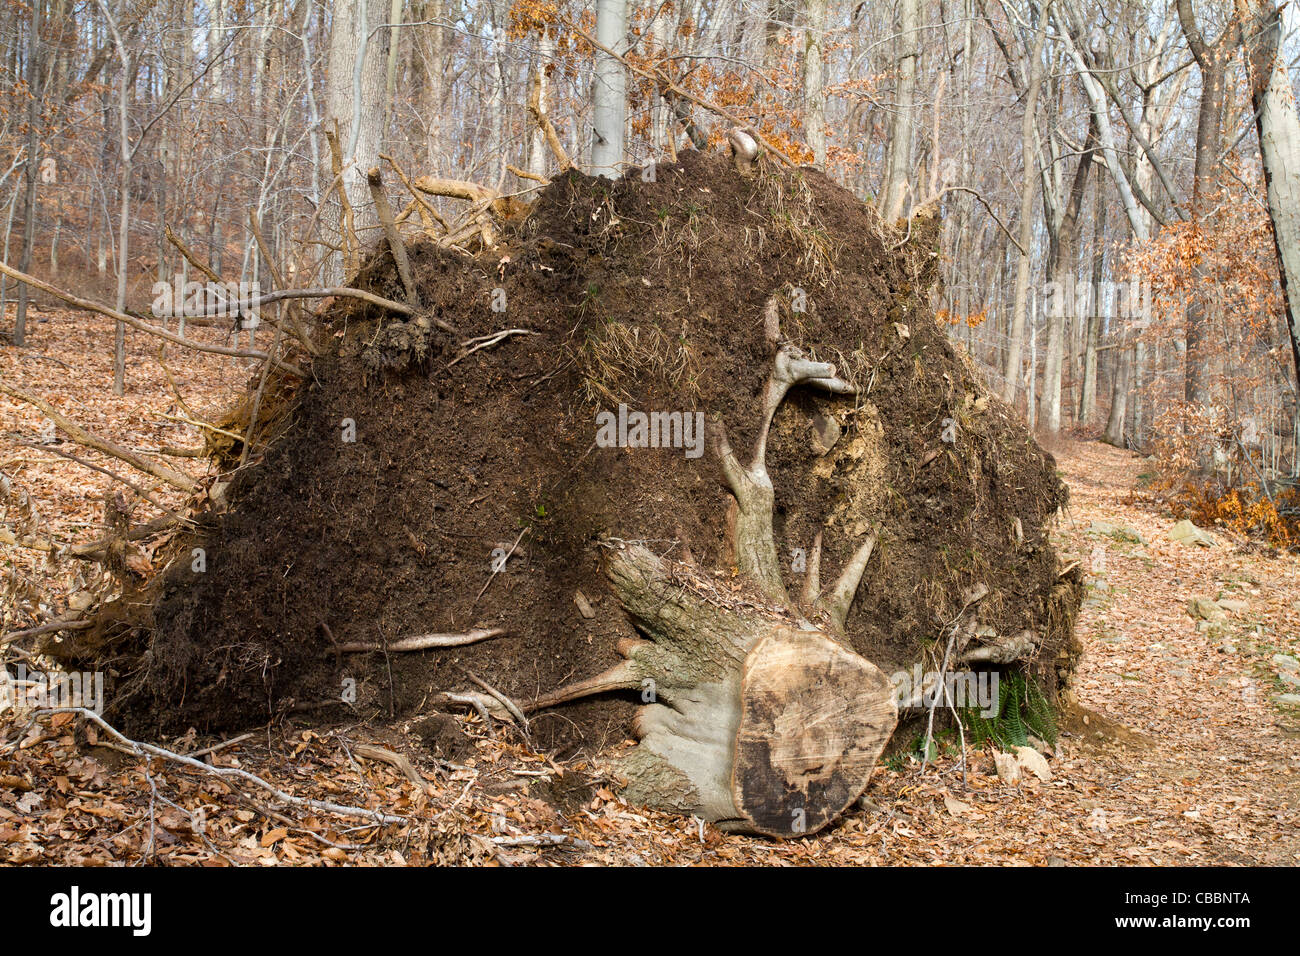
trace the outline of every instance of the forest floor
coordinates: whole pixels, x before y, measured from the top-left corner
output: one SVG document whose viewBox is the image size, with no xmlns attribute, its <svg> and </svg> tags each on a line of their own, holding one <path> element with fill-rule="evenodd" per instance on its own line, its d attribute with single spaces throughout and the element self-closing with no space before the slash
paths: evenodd
<svg viewBox="0 0 1300 956">
<path fill-rule="evenodd" d="M 1144 459 L 1094 442 L 1064 442 L 1054 451 L 1073 498 L 1055 536 L 1064 561 L 1082 561 L 1090 584 L 1078 625 L 1086 648 L 1075 686 L 1078 705 L 1061 716 L 1059 741 L 1049 754 L 1050 781 L 1028 775 L 1013 786 L 998 779 L 990 750 L 962 754 L 949 737 L 940 758 L 925 769 L 906 756 L 881 763 L 862 802 L 836 828 L 808 839 L 780 842 L 722 834 L 710 826 L 625 805 L 590 755 L 559 762 L 531 750 L 517 729 L 469 717 L 313 727 L 302 721 L 257 731 L 201 759 L 211 770 L 137 756 L 102 729 L 69 712 L 16 721 L 0 714 L 0 863 L 271 865 L 456 863 L 786 865 L 1026 864 L 1031 865 L 1155 864 L 1295 865 L 1300 859 L 1300 712 L 1276 699 L 1295 690 L 1287 660 L 1300 656 L 1300 556 L 1273 553 L 1217 533 L 1212 548 L 1178 544 L 1166 537 L 1175 520 L 1141 489 Z M 0 379 L 40 395 L 83 424 L 129 447 L 199 443 L 150 344 L 132 336 L 127 399 L 110 397 L 111 323 L 81 313 L 41 312 L 28 351 L 0 348 Z M 45 531 L 62 540 L 90 540 L 96 533 L 109 480 L 40 447 L 51 435 L 38 412 L 0 396 L 0 469 L 32 497 Z M 247 377 L 247 368 L 220 357 L 173 353 L 167 364 L 192 416 L 213 415 Z M 401 816 L 409 821 L 385 826 L 285 802 L 247 779 L 219 778 L 219 768 L 241 768 L 288 793 Z M 78 586 L 73 568 L 0 546 L 2 565 L 60 590 Z M 1188 606 L 1197 597 L 1226 603 L 1222 621 L 1199 627 Z M 191 735 L 157 743 L 181 754 L 223 741 Z M 405 755 L 412 773 L 374 757 L 366 745 Z M 118 470 L 100 455 L 85 459 Z"/>
</svg>

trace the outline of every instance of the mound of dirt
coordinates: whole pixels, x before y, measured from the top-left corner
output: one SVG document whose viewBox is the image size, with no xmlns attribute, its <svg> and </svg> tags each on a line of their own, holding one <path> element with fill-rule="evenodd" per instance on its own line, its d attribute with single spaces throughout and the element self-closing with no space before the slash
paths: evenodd
<svg viewBox="0 0 1300 956">
<path fill-rule="evenodd" d="M 680 447 L 606 447 L 598 438 L 601 412 L 668 411 L 719 419 L 738 450 L 752 445 L 771 356 L 765 338 L 765 305 L 775 296 L 783 333 L 855 384 L 859 394 L 842 399 L 797 389 L 778 410 L 766 454 L 778 502 L 776 530 L 791 590 L 802 580 L 800 558 L 824 532 L 823 580 L 833 580 L 859 535 L 874 529 L 880 538 L 846 629 L 855 650 L 890 674 L 929 654 L 973 584 L 989 586 L 978 619 L 1001 635 L 1032 629 L 1044 637 L 1035 669 L 1049 691 L 1068 665 L 1070 635 L 1079 597 L 1076 577 L 1061 577 L 1044 529 L 1067 495 L 1052 460 L 954 352 L 926 301 L 937 278 L 937 226 L 918 219 L 905 246 L 885 239 L 875 212 L 816 172 L 770 169 L 742 178 L 725 156 L 687 152 L 678 163 L 612 182 L 571 173 L 550 185 L 500 248 L 476 257 L 424 244 L 409 249 L 424 312 L 457 329 L 455 336 L 353 300 L 328 313 L 329 348 L 295 396 L 289 423 L 259 462 L 235 475 L 226 512 L 203 515 L 196 539 L 161 576 L 142 662 L 109 699 L 115 717 L 137 733 L 237 728 L 303 709 L 323 718 L 417 713 L 440 691 L 476 689 L 471 674 L 521 702 L 609 666 L 617 640 L 636 636 L 602 576 L 602 540 L 639 540 L 666 555 L 688 548 L 702 566 L 727 570 L 721 535 L 730 501 L 713 455 L 681 435 Z M 534 717 L 534 740 L 543 746 L 599 748 L 626 738 L 635 695 L 578 702 Z M 342 653 L 336 645 L 499 627 L 506 635 L 472 646 L 407 653 Z M 403 298 L 392 257 L 381 246 L 354 284 L 392 298 Z M 525 330 L 465 354 L 507 328 Z"/>
</svg>

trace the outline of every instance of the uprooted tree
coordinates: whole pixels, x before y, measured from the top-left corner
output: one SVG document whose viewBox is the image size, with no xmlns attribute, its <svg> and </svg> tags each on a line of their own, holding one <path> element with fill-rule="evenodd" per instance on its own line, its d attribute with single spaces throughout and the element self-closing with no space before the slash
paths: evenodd
<svg viewBox="0 0 1300 956">
<path fill-rule="evenodd" d="M 774 357 L 762 400 L 762 422 L 751 463 L 746 467 L 735 455 L 720 424 L 713 433 L 715 449 L 734 500 L 729 510 L 725 548 L 737 569 L 771 605 L 763 606 L 718 597 L 689 564 L 669 564 L 642 545 L 616 547 L 607 571 L 621 605 L 648 639 L 621 643 L 622 661 L 599 675 L 540 698 L 534 707 L 553 706 L 584 695 L 616 690 L 647 689 L 651 698 L 634 721 L 640 745 L 621 761 L 633 800 L 682 811 L 722 824 L 781 836 L 816 830 L 835 818 L 865 789 L 873 766 L 898 721 L 893 687 L 880 669 L 851 650 L 844 641 L 844 623 L 876 541 L 871 535 L 855 551 L 835 584 L 823 592 L 820 585 L 821 536 L 815 538 L 799 602 L 789 600 L 779 566 L 773 522 L 774 489 L 766 467 L 766 444 L 773 415 L 792 386 L 805 385 L 841 395 L 855 391 L 829 364 L 809 360 L 797 346 L 781 340 L 777 320 L 767 324 Z M 769 301 L 766 315 L 778 316 L 777 302 Z"/>
<path fill-rule="evenodd" d="M 934 321 L 927 298 L 935 277 L 934 224 L 923 212 L 898 232 L 815 171 L 779 168 L 737 131 L 728 157 L 696 153 L 610 182 L 567 169 L 529 206 L 469 184 L 401 176 L 413 199 L 394 216 L 375 170 L 370 179 L 385 237 L 344 288 L 274 292 L 276 345 L 294 341 L 297 354 L 226 351 L 264 361 L 236 412 L 211 433 L 209 478 L 176 477 L 192 495 L 191 528 L 132 525 L 121 507 L 115 536 L 78 555 L 110 561 L 120 590 L 98 608 L 52 621 L 32 650 L 110 670 L 109 716 L 142 733 L 230 727 L 273 719 L 394 716 L 460 706 L 514 722 L 540 746 L 603 748 L 631 800 L 778 837 L 813 832 L 833 821 L 862 793 L 897 724 L 923 714 L 918 696 L 900 700 L 887 672 L 968 667 L 1015 669 L 1052 696 L 1072 671 L 1079 572 L 1059 567 L 1046 530 L 1066 495 L 1049 458 L 956 353 Z M 663 409 L 678 430 L 624 435 L 616 448 L 593 441 L 596 412 Z M 142 537 L 170 533 L 162 572 L 142 577 L 126 559 Z M 693 416 L 708 417 L 708 455 L 681 454 Z M 438 195 L 470 204 L 452 226 L 427 199 Z M 176 472 L 127 456 L 130 466 L 163 482 Z M 314 317 L 284 302 L 333 295 Z"/>
</svg>

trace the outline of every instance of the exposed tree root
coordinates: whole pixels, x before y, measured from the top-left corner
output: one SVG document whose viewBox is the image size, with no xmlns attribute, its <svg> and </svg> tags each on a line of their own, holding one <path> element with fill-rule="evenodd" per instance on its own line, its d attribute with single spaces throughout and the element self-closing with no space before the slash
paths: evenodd
<svg viewBox="0 0 1300 956">
<path fill-rule="evenodd" d="M 624 659 L 606 671 L 539 697 L 527 709 L 537 710 L 595 694 L 639 689 L 644 703 L 633 728 L 641 743 L 617 762 L 630 799 L 652 806 L 692 814 L 725 827 L 785 837 L 814 832 L 836 819 L 865 789 L 873 766 L 898 720 L 891 683 L 878 668 L 849 649 L 843 638 L 844 623 L 875 544 L 874 535 L 862 542 L 829 590 L 820 589 L 821 535 L 816 539 L 799 605 L 788 600 L 778 561 L 773 524 L 774 492 L 764 459 L 771 419 L 790 388 L 803 383 L 837 395 L 854 391 L 830 365 L 812 361 L 796 346 L 782 341 L 775 321 L 769 314 L 768 337 L 775 353 L 763 401 L 763 420 L 750 464 L 743 465 L 731 448 L 723 428 L 715 422 L 712 432 L 724 477 L 734 496 L 726 537 L 736 567 L 769 604 L 722 593 L 714 580 L 690 564 L 667 561 L 640 545 L 613 542 L 606 570 L 617 598 L 646 640 L 626 641 L 618 649 Z"/>
<path fill-rule="evenodd" d="M 433 633 L 408 637 L 386 644 L 375 642 L 351 642 L 338 645 L 338 650 L 345 653 L 385 651 L 394 652 L 406 652 L 468 645 L 506 634 L 505 629 L 501 628 L 471 630 L 464 633 Z"/>
</svg>

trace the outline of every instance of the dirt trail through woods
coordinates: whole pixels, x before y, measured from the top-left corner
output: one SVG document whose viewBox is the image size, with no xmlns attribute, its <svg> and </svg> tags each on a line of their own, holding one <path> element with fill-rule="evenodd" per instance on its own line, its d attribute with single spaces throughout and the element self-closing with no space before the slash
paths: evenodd
<svg viewBox="0 0 1300 956">
<path fill-rule="evenodd" d="M 1300 713 L 1276 702 L 1277 696 L 1297 689 L 1280 678 L 1274 654 L 1296 655 L 1300 644 L 1300 563 L 1294 555 L 1271 557 L 1220 537 L 1216 547 L 1185 546 L 1167 539 L 1173 519 L 1141 504 L 1135 494 L 1145 465 L 1140 457 L 1093 442 L 1062 448 L 1057 459 L 1071 489 L 1071 509 L 1061 528 L 1061 550 L 1082 560 L 1091 584 L 1078 625 L 1086 647 L 1076 686 L 1082 710 L 1069 717 L 1059 784 L 1051 802 L 1062 810 L 1060 822 L 1077 835 L 1073 858 L 1110 862 L 1297 864 L 1300 854 Z M 1188 609 L 1195 597 L 1245 602 L 1222 622 L 1199 630 Z"/>
<path fill-rule="evenodd" d="M 917 765 L 900 758 L 878 767 L 863 805 L 830 832 L 789 844 L 731 836 L 623 804 L 586 760 L 557 764 L 528 750 L 500 729 L 490 738 L 475 717 L 312 728 L 307 717 L 224 749 L 213 760 L 243 767 L 296 794 L 412 814 L 417 824 L 366 835 L 358 849 L 331 848 L 305 832 L 309 829 L 341 844 L 348 821 L 308 815 L 296 830 L 258 810 L 265 797 L 238 797 L 208 776 L 154 763 L 153 780 L 178 807 L 205 810 L 207 843 L 193 834 L 180 811 L 158 804 L 152 851 L 162 863 L 404 862 L 802 864 L 1022 863 L 1027 864 L 1295 864 L 1300 861 L 1300 714 L 1279 708 L 1272 699 L 1287 690 L 1273 655 L 1300 656 L 1300 557 L 1270 557 L 1221 538 L 1215 548 L 1187 548 L 1165 538 L 1173 520 L 1133 497 L 1145 464 L 1139 457 L 1091 442 L 1058 448 L 1058 466 L 1071 487 L 1072 504 L 1056 535 L 1063 560 L 1080 560 L 1092 584 L 1078 625 L 1086 649 L 1076 687 L 1082 709 L 1064 719 L 1051 782 L 1000 783 L 988 753 L 973 754 L 964 786 L 956 755 L 946 754 L 920 778 Z M 71 720 L 42 720 L 25 732 L 0 718 L 0 739 L 23 741 L 0 761 L 0 862 L 134 862 L 150 843 L 150 783 L 139 760 L 99 745 Z M 107 355 L 111 324 L 60 313 L 38 328 L 38 352 L 60 362 L 0 355 L 2 373 L 89 419 L 104 435 L 127 443 L 168 408 L 173 398 L 162 380 L 139 383 L 130 402 L 105 401 L 109 369 L 81 358 Z M 102 481 L 16 441 L 41 432 L 40 415 L 1 400 L 0 452 L 7 468 L 37 495 L 54 533 L 75 537 L 97 521 Z M 1194 596 L 1245 601 L 1214 633 L 1200 633 L 1186 606 Z M 376 743 L 407 754 L 429 787 L 419 794 L 399 769 L 357 755 L 357 744 Z M 215 405 L 214 360 L 201 358 L 184 371 Z M 192 736 L 162 742 L 180 751 L 205 747 L 216 739 Z M 540 834 L 565 834 L 583 843 L 540 846 L 528 840 Z M 24 552 L 18 565 L 35 576 L 42 568 Z"/>
</svg>

